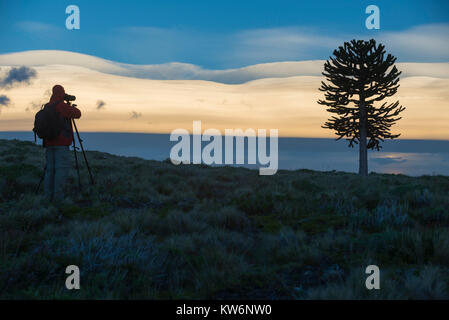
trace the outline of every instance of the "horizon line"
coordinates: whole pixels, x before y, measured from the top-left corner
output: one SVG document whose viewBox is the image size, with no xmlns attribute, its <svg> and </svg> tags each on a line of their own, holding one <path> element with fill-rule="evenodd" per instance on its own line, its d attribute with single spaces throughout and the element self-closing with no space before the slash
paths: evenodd
<svg viewBox="0 0 449 320">
<path fill-rule="evenodd" d="M 156 132 L 143 132 L 121 131 L 80 131 L 83 133 L 95 133 L 118 134 L 140 134 L 145 135 L 143 134 L 152 135 L 169 135 L 172 133 Z M 289 139 L 307 139 L 326 140 L 343 141 L 347 140 L 343 138 L 338 140 L 336 138 L 328 137 L 317 137 L 295 136 L 285 136 L 279 135 L 278 138 Z M 430 141 L 445 142 L 449 142 L 449 139 L 430 139 L 416 138 L 412 139 L 408 138 L 398 138 L 394 139 L 387 139 L 383 142 L 396 141 Z M 0 130 L 0 133 L 29 133 L 32 135 L 34 135 L 32 130 L 28 131 L 22 130 L 14 130 L 10 131 Z M 189 136 L 193 136 L 193 134 L 189 132 Z M 267 133 L 267 138 L 271 137 Z M 233 128 L 234 130 L 240 128 Z M 222 136 L 226 136 L 223 133 Z M 239 135 L 233 135 L 236 136 L 241 136 Z"/>
</svg>

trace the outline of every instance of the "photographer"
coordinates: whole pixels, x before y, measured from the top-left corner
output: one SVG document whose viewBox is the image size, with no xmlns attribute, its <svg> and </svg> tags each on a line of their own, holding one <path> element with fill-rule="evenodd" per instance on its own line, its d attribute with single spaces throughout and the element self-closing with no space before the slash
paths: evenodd
<svg viewBox="0 0 449 320">
<path fill-rule="evenodd" d="M 44 179 L 44 191 L 45 195 L 49 201 L 60 201 L 64 199 L 64 188 L 70 166 L 70 160 L 69 147 L 73 141 L 73 131 L 71 123 L 71 119 L 77 119 L 81 117 L 80 110 L 65 102 L 66 94 L 64 88 L 60 85 L 55 85 L 52 90 L 52 95 L 49 104 L 55 104 L 55 110 L 62 119 L 62 130 L 55 139 L 43 139 L 43 145 L 46 149 L 46 169 Z"/>
</svg>

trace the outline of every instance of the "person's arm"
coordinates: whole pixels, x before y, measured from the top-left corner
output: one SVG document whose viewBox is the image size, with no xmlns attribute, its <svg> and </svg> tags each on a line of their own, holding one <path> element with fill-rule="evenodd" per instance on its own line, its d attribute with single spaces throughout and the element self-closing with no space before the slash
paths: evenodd
<svg viewBox="0 0 449 320">
<path fill-rule="evenodd" d="M 58 110 L 63 117 L 68 118 L 72 118 L 77 119 L 81 117 L 81 111 L 77 108 L 69 105 L 63 102 L 58 105 Z"/>
</svg>

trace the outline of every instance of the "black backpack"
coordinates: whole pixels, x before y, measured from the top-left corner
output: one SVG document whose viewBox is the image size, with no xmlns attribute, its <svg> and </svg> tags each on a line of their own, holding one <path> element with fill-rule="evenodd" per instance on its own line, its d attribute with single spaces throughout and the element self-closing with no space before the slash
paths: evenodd
<svg viewBox="0 0 449 320">
<path fill-rule="evenodd" d="M 33 131 L 40 139 L 52 139 L 56 138 L 60 134 L 64 127 L 64 120 L 59 114 L 56 110 L 56 106 L 60 103 L 58 102 L 52 104 L 48 103 L 43 106 L 40 111 L 36 112 Z"/>
</svg>

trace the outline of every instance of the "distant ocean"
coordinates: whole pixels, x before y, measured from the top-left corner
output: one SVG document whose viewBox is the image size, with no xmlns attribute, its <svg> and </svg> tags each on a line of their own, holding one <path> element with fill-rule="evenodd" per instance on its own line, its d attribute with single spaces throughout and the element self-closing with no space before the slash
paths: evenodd
<svg viewBox="0 0 449 320">
<path fill-rule="evenodd" d="M 429 175 L 444 175 L 449 176 L 449 141 L 429 140 L 395 140 L 384 142 L 381 151 L 369 151 L 369 172 L 404 174 L 412 176 Z M 336 141 L 332 139 L 314 138 L 279 138 L 279 169 L 286 169 L 290 170 L 305 169 L 324 171 L 335 171 L 357 172 L 358 168 L 358 147 L 348 148 L 346 141 Z M 169 134 L 117 133 L 102 133 L 80 132 L 85 150 L 95 150 L 123 156 L 132 156 L 155 160 L 164 160 L 169 158 L 171 147 L 178 142 L 169 141 Z M 34 141 L 34 136 L 32 132 L 0 132 L 0 139 L 16 139 L 28 141 Z M 203 142 L 204 146 L 208 142 Z"/>
</svg>

